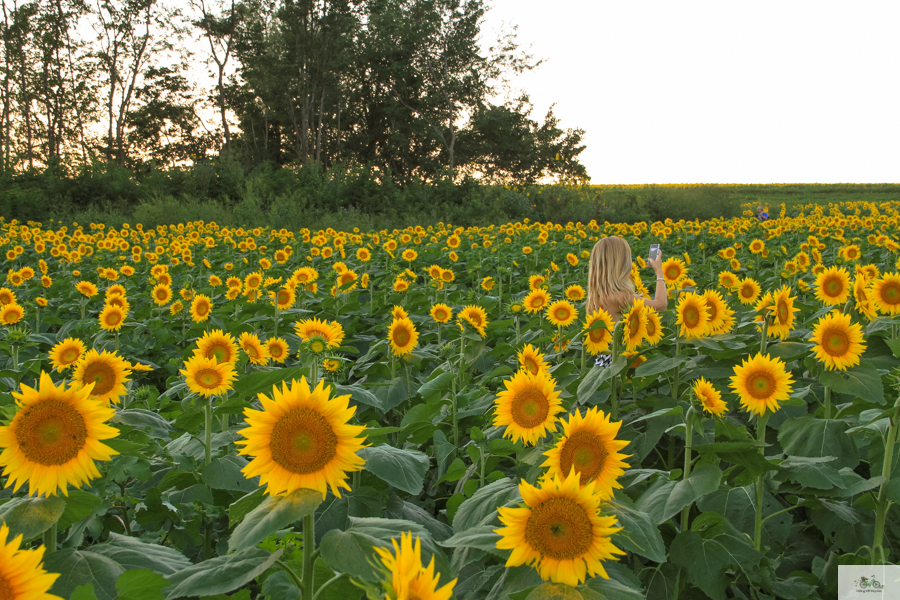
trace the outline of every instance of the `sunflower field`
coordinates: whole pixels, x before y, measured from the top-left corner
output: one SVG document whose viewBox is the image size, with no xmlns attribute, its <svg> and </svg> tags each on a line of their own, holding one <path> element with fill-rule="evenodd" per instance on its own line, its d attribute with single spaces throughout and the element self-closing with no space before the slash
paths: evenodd
<svg viewBox="0 0 900 600">
<path fill-rule="evenodd" d="M 838 565 L 891 564 L 900 559 L 900 361 L 900 203 L 809 205 L 760 223 L 754 218 L 644 223 L 514 223 L 469 229 L 443 224 L 379 232 L 228 228 L 201 221 L 160 228 L 0 221 L 8 276 L 0 292 L 0 599 L 155 600 L 197 597 L 283 600 L 448 600 L 826 599 L 836 597 Z M 661 243 L 669 309 L 658 313 L 639 300 L 617 323 L 603 311 L 584 314 L 591 249 L 601 236 L 626 238 L 632 249 L 634 286 L 648 298 L 656 277 L 643 260 L 651 243 Z"/>
</svg>

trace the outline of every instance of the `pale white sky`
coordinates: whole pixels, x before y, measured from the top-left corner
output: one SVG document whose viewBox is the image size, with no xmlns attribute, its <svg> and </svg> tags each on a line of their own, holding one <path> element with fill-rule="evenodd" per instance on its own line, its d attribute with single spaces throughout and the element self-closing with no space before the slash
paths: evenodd
<svg viewBox="0 0 900 600">
<path fill-rule="evenodd" d="M 562 127 L 585 128 L 587 148 L 581 157 L 594 183 L 677 183 L 900 182 L 900 34 L 900 2 L 866 0 L 840 1 L 814 0 L 690 0 L 492 0 L 483 31 L 488 36 L 504 22 L 518 24 L 518 40 L 546 63 L 514 82 L 530 93 L 535 109 L 532 117 L 540 121 L 553 102 Z"/>
</svg>

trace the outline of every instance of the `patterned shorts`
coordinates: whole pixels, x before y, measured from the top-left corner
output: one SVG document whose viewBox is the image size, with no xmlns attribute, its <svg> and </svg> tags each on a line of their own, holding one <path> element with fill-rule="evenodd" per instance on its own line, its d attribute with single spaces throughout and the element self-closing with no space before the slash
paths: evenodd
<svg viewBox="0 0 900 600">
<path fill-rule="evenodd" d="M 612 363 L 612 359 L 610 354 L 601 354 L 595 357 L 595 365 L 605 367 L 609 367 Z"/>
</svg>

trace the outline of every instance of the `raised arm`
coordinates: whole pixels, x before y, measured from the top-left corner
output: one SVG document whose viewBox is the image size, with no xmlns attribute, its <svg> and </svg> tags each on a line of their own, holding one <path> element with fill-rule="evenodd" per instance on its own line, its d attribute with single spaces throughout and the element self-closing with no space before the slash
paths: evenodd
<svg viewBox="0 0 900 600">
<path fill-rule="evenodd" d="M 644 304 L 653 308 L 658 311 L 665 311 L 668 307 L 668 298 L 665 283 L 662 272 L 662 264 L 661 251 L 658 251 L 656 258 L 648 261 L 647 265 L 653 269 L 656 275 L 656 282 L 655 295 L 652 300 L 648 299 Z"/>
</svg>

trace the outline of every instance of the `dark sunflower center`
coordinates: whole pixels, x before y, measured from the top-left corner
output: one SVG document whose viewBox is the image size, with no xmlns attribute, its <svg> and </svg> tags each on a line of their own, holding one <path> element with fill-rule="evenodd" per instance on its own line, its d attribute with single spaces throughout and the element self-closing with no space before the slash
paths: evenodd
<svg viewBox="0 0 900 600">
<path fill-rule="evenodd" d="M 549 404 L 547 398 L 540 390 L 533 388 L 528 388 L 517 393 L 512 402 L 511 411 L 512 417 L 516 424 L 523 428 L 530 429 L 538 426 L 544 423 L 549 413 Z"/>
<path fill-rule="evenodd" d="M 198 384 L 205 389 L 212 390 L 218 389 L 223 381 L 223 377 L 217 370 L 210 368 L 205 368 L 198 371 L 195 376 L 195 379 Z"/>
<path fill-rule="evenodd" d="M 406 328 L 401 326 L 402 327 L 397 327 L 394 331 L 394 340 L 395 344 L 399 347 L 404 347 L 409 343 L 411 338 L 410 333 Z"/>
<path fill-rule="evenodd" d="M 101 362 L 95 362 L 86 366 L 83 377 L 83 383 L 87 384 L 92 382 L 95 384 L 92 393 L 95 396 L 102 396 L 108 393 L 114 388 L 116 380 L 116 373 L 112 366 Z"/>
<path fill-rule="evenodd" d="M 585 484 L 599 475 L 605 463 L 608 453 L 602 439 L 594 433 L 587 431 L 580 431 L 575 433 L 566 440 L 560 452 L 560 470 L 564 473 L 568 474 L 573 466 L 581 476 L 581 483 Z"/>
<path fill-rule="evenodd" d="M 271 356 L 275 358 L 280 358 L 284 353 L 282 347 L 279 345 L 272 345 L 269 349 Z"/>
<path fill-rule="evenodd" d="M 593 526 L 585 509 L 573 499 L 556 497 L 546 500 L 532 510 L 525 528 L 525 540 L 543 556 L 558 560 L 572 559 L 585 555 L 591 547 L 593 540 Z"/>
<path fill-rule="evenodd" d="M 850 344 L 849 338 L 845 332 L 840 330 L 829 330 L 824 334 L 822 347 L 825 352 L 832 356 L 840 357 L 844 356 L 848 353 Z"/>
<path fill-rule="evenodd" d="M 219 362 L 228 362 L 231 358 L 231 353 L 230 349 L 223 345 L 216 344 L 210 346 L 206 353 L 206 358 L 215 358 Z"/>
<path fill-rule="evenodd" d="M 255 345 L 251 344 L 247 344 L 244 349 L 247 354 L 252 358 L 259 358 L 259 353 Z"/>
<path fill-rule="evenodd" d="M 680 269 L 676 266 L 670 266 L 666 271 L 666 278 L 670 280 L 675 280 L 680 273 Z"/>
<path fill-rule="evenodd" d="M 67 348 L 62 352 L 61 357 L 63 364 L 69 364 L 77 360 L 79 353 L 77 349 L 73 348 Z"/>
<path fill-rule="evenodd" d="M 747 390 L 752 397 L 757 400 L 768 400 L 774 394 L 776 381 L 772 374 L 765 372 L 755 372 L 748 377 L 747 382 Z"/>
<path fill-rule="evenodd" d="M 740 294 L 742 298 L 748 299 L 753 297 L 753 288 L 750 286 L 743 286 L 740 290 Z"/>
<path fill-rule="evenodd" d="M 600 343 L 604 342 L 606 330 L 603 328 L 597 328 L 589 331 L 589 337 L 592 343 Z"/>
<path fill-rule="evenodd" d="M 683 320 L 686 325 L 691 328 L 696 327 L 699 323 L 700 318 L 700 314 L 698 308 L 692 305 L 689 305 L 684 308 L 683 313 Z"/>
<path fill-rule="evenodd" d="M 840 295 L 843 290 L 843 285 L 841 281 L 837 279 L 827 279 L 823 287 L 827 295 L 833 297 Z"/>
<path fill-rule="evenodd" d="M 786 324 L 789 318 L 790 311 L 789 310 L 786 302 L 782 301 L 779 301 L 777 307 L 777 313 L 778 319 L 780 324 Z"/>
<path fill-rule="evenodd" d="M 0 574 L 0 600 L 16 600 L 17 596 L 14 592 L 12 585 L 4 575 Z"/>
<path fill-rule="evenodd" d="M 444 320 L 448 317 L 447 316 L 446 312 L 442 310 L 438 310 L 435 314 L 437 320 Z"/>
<path fill-rule="evenodd" d="M 83 416 L 73 406 L 58 400 L 46 400 L 24 408 L 18 417 L 15 431 L 17 442 L 28 460 L 44 465 L 62 465 L 75 458 L 83 447 L 87 436 L 87 431 Z"/>
<path fill-rule="evenodd" d="M 320 413 L 308 408 L 298 408 L 287 413 L 274 425 L 271 436 L 271 450 L 273 460 L 288 471 L 298 474 L 306 474 L 320 470 L 335 456 L 338 440 L 330 424 Z"/>
<path fill-rule="evenodd" d="M 468 319 L 473 325 L 477 327 L 482 324 L 482 320 L 480 314 L 472 312 L 468 315 Z"/>
<path fill-rule="evenodd" d="M 893 284 L 889 284 L 882 287 L 882 301 L 887 304 L 896 304 L 900 303 L 900 286 Z"/>
<path fill-rule="evenodd" d="M 121 319 L 121 314 L 114 312 L 112 312 L 107 315 L 107 323 L 114 326 L 120 323 Z"/>
<path fill-rule="evenodd" d="M 283 305 L 289 302 L 289 296 L 288 292 L 284 291 L 279 291 L 278 296 L 278 303 Z"/>
<path fill-rule="evenodd" d="M 196 311 L 199 316 L 203 316 L 207 314 L 209 307 L 205 302 L 201 302 L 200 304 L 199 302 L 196 308 Z"/>
<path fill-rule="evenodd" d="M 532 374 L 536 374 L 538 370 L 538 365 L 535 359 L 529 356 L 524 358 L 523 361 L 524 365 L 528 371 L 532 373 Z"/>
<path fill-rule="evenodd" d="M 709 320 L 711 321 L 715 321 L 718 313 L 718 308 L 715 303 L 709 302 L 707 305 Z"/>
</svg>

